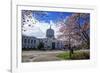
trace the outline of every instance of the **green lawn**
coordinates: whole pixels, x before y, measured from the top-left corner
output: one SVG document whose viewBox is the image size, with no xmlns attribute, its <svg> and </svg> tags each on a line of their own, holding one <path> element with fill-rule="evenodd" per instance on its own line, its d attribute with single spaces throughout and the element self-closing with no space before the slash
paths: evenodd
<svg viewBox="0 0 100 73">
<path fill-rule="evenodd" d="M 89 59 L 90 58 L 90 54 L 89 50 L 77 50 L 76 52 L 75 50 L 71 57 L 69 55 L 69 51 L 64 52 L 57 55 L 57 57 L 58 57 L 64 60 L 71 60 L 69 59 L 74 60 Z"/>
<path fill-rule="evenodd" d="M 68 59 L 70 59 L 69 55 L 69 51 L 65 52 L 64 52 L 57 55 L 57 57 L 58 57 L 65 60 Z"/>
</svg>

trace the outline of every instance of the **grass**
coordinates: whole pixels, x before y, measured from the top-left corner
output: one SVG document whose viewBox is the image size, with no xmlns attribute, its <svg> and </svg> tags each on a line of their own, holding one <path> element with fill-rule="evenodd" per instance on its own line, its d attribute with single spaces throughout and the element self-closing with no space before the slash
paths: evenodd
<svg viewBox="0 0 100 73">
<path fill-rule="evenodd" d="M 57 57 L 58 57 L 64 60 L 69 59 L 70 59 L 69 55 L 69 51 L 65 52 L 64 52 L 57 55 Z"/>
<path fill-rule="evenodd" d="M 90 52 L 88 51 L 78 50 L 80 51 L 74 51 L 74 52 L 71 56 L 70 58 L 69 53 L 69 51 L 64 52 L 57 55 L 57 57 L 58 57 L 64 60 L 71 60 L 69 59 L 74 60 L 89 59 L 90 57 Z"/>
</svg>

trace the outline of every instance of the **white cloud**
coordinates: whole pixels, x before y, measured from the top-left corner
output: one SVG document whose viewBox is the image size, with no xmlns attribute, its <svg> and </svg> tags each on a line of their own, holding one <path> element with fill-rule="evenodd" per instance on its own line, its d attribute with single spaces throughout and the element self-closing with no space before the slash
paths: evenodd
<svg viewBox="0 0 100 73">
<path fill-rule="evenodd" d="M 30 36 L 34 36 L 38 38 L 45 38 L 46 36 L 46 30 L 50 28 L 50 26 L 51 24 L 51 28 L 54 30 L 55 34 L 55 37 L 57 37 L 58 33 L 59 35 L 58 28 L 56 25 L 57 24 L 54 24 L 51 20 L 50 23 L 42 22 L 40 22 L 34 18 L 32 19 L 35 19 L 31 21 L 35 21 L 37 22 L 33 24 L 32 22 L 25 22 L 23 28 L 23 29 L 27 30 L 22 32 L 24 35 Z M 29 26 L 30 24 L 30 28 Z"/>
<path fill-rule="evenodd" d="M 29 16 L 28 15 L 24 15 L 25 17 L 25 21 L 23 26 L 22 29 L 26 31 L 22 31 L 22 34 L 29 36 L 34 36 L 38 38 L 45 38 L 46 36 L 46 30 L 50 28 L 50 26 L 51 24 L 51 28 L 54 30 L 55 34 L 55 37 L 58 37 L 56 36 L 60 34 L 59 29 L 59 25 L 61 22 L 60 21 L 55 24 L 51 19 L 50 22 L 51 23 L 47 23 L 43 21 L 39 21 L 34 18 L 31 12 Z M 44 13 L 48 15 L 48 12 L 46 12 Z M 28 21 L 27 22 L 27 20 L 28 20 Z"/>
</svg>

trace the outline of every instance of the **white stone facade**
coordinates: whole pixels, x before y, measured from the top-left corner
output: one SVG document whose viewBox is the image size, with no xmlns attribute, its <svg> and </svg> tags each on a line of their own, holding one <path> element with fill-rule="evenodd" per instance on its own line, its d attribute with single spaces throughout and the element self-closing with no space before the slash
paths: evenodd
<svg viewBox="0 0 100 73">
<path fill-rule="evenodd" d="M 53 49 L 51 50 L 56 49 L 64 49 L 64 42 L 55 38 L 54 36 L 54 32 L 52 28 L 51 30 L 51 26 L 47 31 L 46 34 L 46 38 L 37 38 L 32 36 L 28 36 L 22 35 L 22 48 L 28 48 L 26 49 L 30 48 L 34 48 L 32 49 L 37 48 L 38 48 L 38 47 L 41 41 L 44 45 L 44 49 Z"/>
<path fill-rule="evenodd" d="M 32 49 L 37 48 L 38 48 L 39 43 L 42 42 L 44 44 L 44 48 L 47 49 L 63 49 L 64 47 L 64 42 L 60 40 L 58 40 L 54 38 L 45 38 L 41 39 L 33 37 L 27 36 L 22 36 L 22 48 L 34 48 Z"/>
</svg>

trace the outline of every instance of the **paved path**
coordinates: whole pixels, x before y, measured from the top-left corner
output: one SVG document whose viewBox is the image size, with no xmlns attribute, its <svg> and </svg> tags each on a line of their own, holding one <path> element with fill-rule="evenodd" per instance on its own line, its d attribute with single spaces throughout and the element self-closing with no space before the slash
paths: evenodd
<svg viewBox="0 0 100 73">
<path fill-rule="evenodd" d="M 22 54 L 22 62 L 33 62 L 46 61 L 51 61 L 62 60 L 60 58 L 56 57 L 58 54 L 63 52 L 65 51 L 23 51 Z"/>
</svg>

